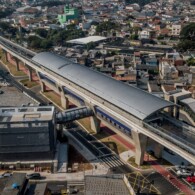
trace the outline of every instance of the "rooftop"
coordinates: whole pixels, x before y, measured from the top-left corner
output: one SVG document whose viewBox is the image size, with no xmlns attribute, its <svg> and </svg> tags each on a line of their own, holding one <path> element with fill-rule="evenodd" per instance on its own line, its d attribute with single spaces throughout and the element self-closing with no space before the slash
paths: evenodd
<svg viewBox="0 0 195 195">
<path fill-rule="evenodd" d="M 85 176 L 85 185 L 86 195 L 100 195 L 107 194 L 122 195 L 126 195 L 130 194 L 130 193 L 126 185 L 122 176 L 118 175 L 110 175 L 108 176 Z"/>
<path fill-rule="evenodd" d="M 18 122 L 39 121 L 45 121 L 52 120 L 54 111 L 54 107 L 50 106 L 44 106 L 40 107 L 4 107 L 0 108 L 0 121 L 1 123 L 5 122 L 6 123 Z"/>
<path fill-rule="evenodd" d="M 87 44 L 91 42 L 96 42 L 103 41 L 107 39 L 106 37 L 98 36 L 90 36 L 88 37 L 75 39 L 67 41 L 67 43 L 80 44 Z"/>
</svg>

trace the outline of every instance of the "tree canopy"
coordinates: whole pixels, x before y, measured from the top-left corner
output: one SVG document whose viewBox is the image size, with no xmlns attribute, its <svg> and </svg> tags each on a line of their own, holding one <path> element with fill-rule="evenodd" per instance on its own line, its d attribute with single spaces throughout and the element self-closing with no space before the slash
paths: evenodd
<svg viewBox="0 0 195 195">
<path fill-rule="evenodd" d="M 0 18 L 4 18 L 12 14 L 14 10 L 8 8 L 4 10 L 0 10 Z"/>
<path fill-rule="evenodd" d="M 178 45 L 178 49 L 186 51 L 187 50 L 191 49 L 195 49 L 195 23 L 191 23 L 187 25 L 182 29 L 182 30 L 180 34 L 180 41 Z"/>
<path fill-rule="evenodd" d="M 102 31 L 107 31 L 114 30 L 118 28 L 119 28 L 119 24 L 115 23 L 111 21 L 107 21 L 103 22 L 97 25 L 96 32 L 99 33 L 104 32 Z"/>
</svg>

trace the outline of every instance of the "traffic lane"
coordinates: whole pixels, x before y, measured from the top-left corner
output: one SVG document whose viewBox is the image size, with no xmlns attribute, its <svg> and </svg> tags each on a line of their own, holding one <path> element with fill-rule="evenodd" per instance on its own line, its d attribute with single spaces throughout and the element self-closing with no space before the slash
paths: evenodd
<svg viewBox="0 0 195 195">
<path fill-rule="evenodd" d="M 147 176 L 145 173 L 144 176 L 148 178 L 147 179 L 148 181 L 154 183 L 154 185 L 161 193 L 163 195 L 167 194 L 168 195 L 175 195 L 180 193 L 180 191 L 177 187 L 173 185 L 159 173 L 157 172 L 156 172 L 152 174 L 147 177 Z"/>
</svg>

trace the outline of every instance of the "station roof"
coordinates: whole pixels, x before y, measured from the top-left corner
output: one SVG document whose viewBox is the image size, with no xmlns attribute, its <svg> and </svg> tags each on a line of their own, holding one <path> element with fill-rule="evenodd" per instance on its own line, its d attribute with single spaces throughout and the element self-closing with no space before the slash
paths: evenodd
<svg viewBox="0 0 195 195">
<path fill-rule="evenodd" d="M 75 39 L 67 41 L 67 43 L 80 44 L 87 44 L 91 42 L 97 42 L 102 41 L 108 39 L 106 37 L 98 36 L 90 36 L 88 37 Z"/>
<path fill-rule="evenodd" d="M 32 60 L 38 63 L 44 67 L 49 69 L 55 73 L 65 78 L 96 95 L 104 99 L 114 105 L 131 114 L 139 119 L 143 120 L 152 114 L 161 109 L 174 105 L 174 104 L 151 94 L 135 87 L 128 85 L 116 80 L 101 73 L 90 69 L 82 65 L 76 64 L 65 58 L 61 56 L 51 53 L 47 52 L 43 52 L 35 55 Z"/>
</svg>

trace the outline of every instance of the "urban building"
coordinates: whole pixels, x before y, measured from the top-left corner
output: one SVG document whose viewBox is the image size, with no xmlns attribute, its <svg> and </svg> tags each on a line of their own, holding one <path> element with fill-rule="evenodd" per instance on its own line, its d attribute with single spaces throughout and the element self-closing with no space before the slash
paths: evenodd
<svg viewBox="0 0 195 195">
<path fill-rule="evenodd" d="M 62 25 L 70 20 L 76 21 L 74 20 L 78 19 L 78 10 L 75 8 L 70 8 L 69 5 L 66 5 L 64 8 L 64 14 L 60 15 L 58 15 L 58 19 L 61 25 Z"/>
<path fill-rule="evenodd" d="M 56 135 L 55 126 L 54 107 L 50 106 L 44 106 L 42 107 L 6 107 L 0 108 L 0 162 L 1 168 L 20 169 L 30 167 L 28 168 L 43 167 L 41 166 L 51 169 L 53 166 L 56 147 Z"/>
</svg>

